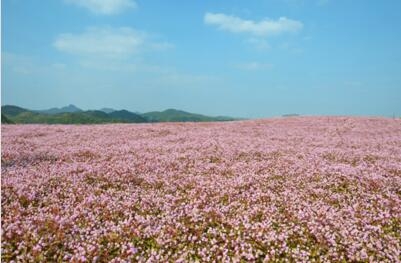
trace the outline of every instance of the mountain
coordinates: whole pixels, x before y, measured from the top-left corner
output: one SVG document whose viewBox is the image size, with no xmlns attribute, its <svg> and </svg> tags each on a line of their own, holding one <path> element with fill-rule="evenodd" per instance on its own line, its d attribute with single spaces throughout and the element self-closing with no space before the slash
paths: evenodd
<svg viewBox="0 0 401 263">
<path fill-rule="evenodd" d="M 106 113 L 111 113 L 117 110 L 114 109 L 112 108 L 103 108 L 99 110 L 102 111 Z"/>
<path fill-rule="evenodd" d="M 67 112 L 55 114 L 45 114 L 31 111 L 27 111 L 13 117 L 12 120 L 16 123 L 33 123 L 56 124 L 82 124 L 105 123 L 114 122 L 106 113 L 99 111 L 72 112 Z"/>
<path fill-rule="evenodd" d="M 229 121 L 236 120 L 233 118 L 219 116 L 221 117 L 212 117 L 199 114 L 196 114 L 183 111 L 174 109 L 168 109 L 166 110 L 161 112 L 159 111 L 155 111 L 141 114 L 150 121 L 153 122 L 195 122 L 216 121 Z"/>
<path fill-rule="evenodd" d="M 108 115 L 114 119 L 128 122 L 133 123 L 138 123 L 147 122 L 147 119 L 142 116 L 135 113 L 130 112 L 126 110 L 122 110 L 118 111 L 114 111 L 108 114 Z"/>
<path fill-rule="evenodd" d="M 157 111 L 140 114 L 124 110 L 113 111 L 109 113 L 99 110 L 93 110 L 83 111 L 73 105 L 61 108 L 55 108 L 44 111 L 34 111 L 11 105 L 6 105 L 1 107 L 2 115 L 2 123 L 9 121 L 13 123 L 32 123 L 55 124 L 80 124 L 113 123 L 135 123 L 158 122 L 194 122 L 217 121 L 226 121 L 237 120 L 229 117 L 211 117 L 199 114 L 196 114 L 174 109 L 169 109 L 161 112 Z M 74 111 L 72 112 L 58 112 L 57 114 L 55 109 L 62 111 Z"/>
<path fill-rule="evenodd" d="M 4 105 L 6 106 L 2 106 L 1 109 L 2 114 L 3 114 L 9 117 L 13 117 L 18 115 L 19 114 L 24 112 L 28 112 L 29 110 L 16 106 L 12 105 Z"/>
<path fill-rule="evenodd" d="M 12 121 L 4 115 L 2 113 L 1 115 L 1 123 L 4 124 L 13 124 L 14 122 Z"/>
<path fill-rule="evenodd" d="M 67 113 L 82 112 L 82 109 L 79 108 L 72 104 L 69 105 L 61 108 L 53 108 L 45 110 L 39 110 L 35 112 L 37 112 L 46 114 L 50 114 Z"/>
<path fill-rule="evenodd" d="M 11 119 L 17 123 L 36 123 L 59 124 L 90 124 L 113 123 L 129 123 L 148 122 L 144 119 L 140 115 L 138 119 L 133 120 L 133 117 L 117 118 L 108 114 L 104 112 L 95 110 L 96 111 L 68 112 L 61 113 L 55 114 L 46 114 L 34 112 L 24 112 L 16 116 Z"/>
</svg>

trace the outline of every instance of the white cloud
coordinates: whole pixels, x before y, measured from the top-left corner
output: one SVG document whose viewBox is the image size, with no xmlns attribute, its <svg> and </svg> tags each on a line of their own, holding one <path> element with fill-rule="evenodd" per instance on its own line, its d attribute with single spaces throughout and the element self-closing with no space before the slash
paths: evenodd
<svg viewBox="0 0 401 263">
<path fill-rule="evenodd" d="M 235 64 L 234 66 L 238 69 L 250 71 L 265 70 L 269 70 L 273 68 L 273 65 L 268 63 L 250 62 L 246 62 L 248 63 L 243 63 Z"/>
<path fill-rule="evenodd" d="M 65 0 L 65 2 L 76 5 L 77 6 L 85 8 L 92 12 L 96 14 L 109 15 L 117 14 L 122 12 L 127 9 L 132 8 L 136 8 L 137 6 L 136 2 L 132 0 Z"/>
<path fill-rule="evenodd" d="M 88 57 L 114 59 L 126 59 L 139 52 L 146 50 L 162 50 L 171 47 L 172 45 L 166 42 L 159 43 L 150 41 L 150 36 L 143 32 L 137 31 L 131 28 L 125 27 L 117 28 L 105 27 L 101 28 L 97 27 L 92 27 L 80 34 L 63 34 L 59 35 L 53 44 L 58 50 L 64 52 L 84 57 Z"/>
<path fill-rule="evenodd" d="M 276 20 L 265 19 L 258 22 L 251 20 L 246 20 L 239 17 L 224 14 L 220 13 L 211 13 L 207 12 L 204 17 L 204 23 L 208 25 L 212 25 L 216 26 L 220 29 L 234 33 L 247 33 L 255 36 L 262 37 L 277 35 L 285 33 L 293 33 L 298 32 L 302 30 L 303 26 L 302 22 L 294 20 L 289 19 L 285 17 L 281 17 Z"/>
</svg>

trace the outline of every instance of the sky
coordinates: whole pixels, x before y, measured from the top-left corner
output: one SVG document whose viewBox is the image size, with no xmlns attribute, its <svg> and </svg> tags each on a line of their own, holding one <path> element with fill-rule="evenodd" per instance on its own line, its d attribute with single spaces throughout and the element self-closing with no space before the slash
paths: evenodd
<svg viewBox="0 0 401 263">
<path fill-rule="evenodd" d="M 1 103 L 16 105 L 30 109 L 43 109 L 73 104 L 83 109 L 98 109 L 105 107 L 142 112 L 172 108 L 210 115 L 222 115 L 249 118 L 262 118 L 294 113 L 305 115 L 336 115 L 401 116 L 401 0 L 257 0 L 251 1 L 235 0 L 205 1 L 149 0 L 1 0 Z"/>
</svg>

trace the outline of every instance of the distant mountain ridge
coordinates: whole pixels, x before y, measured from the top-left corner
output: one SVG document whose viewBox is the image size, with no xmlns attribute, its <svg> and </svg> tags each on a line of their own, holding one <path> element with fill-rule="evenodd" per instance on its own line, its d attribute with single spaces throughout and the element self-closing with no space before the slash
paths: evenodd
<svg viewBox="0 0 401 263">
<path fill-rule="evenodd" d="M 61 108 L 51 108 L 46 110 L 42 110 L 36 111 L 36 112 L 48 114 L 68 113 L 78 112 L 82 112 L 83 110 L 79 108 L 72 104 L 69 105 Z"/>
<path fill-rule="evenodd" d="M 144 122 L 148 122 L 148 120 L 142 116 L 138 114 L 130 112 L 126 110 L 120 110 L 118 111 L 114 111 L 108 114 L 111 117 L 117 120 L 127 121 L 132 122 L 139 123 Z"/>
<path fill-rule="evenodd" d="M 106 113 L 110 113 L 116 111 L 115 109 L 111 108 L 101 108 L 100 111 L 102 111 Z"/>
<path fill-rule="evenodd" d="M 174 109 L 168 109 L 164 111 L 155 111 L 141 114 L 151 122 L 188 122 L 192 121 L 196 122 L 215 121 L 225 121 L 234 120 L 234 118 L 226 117 L 212 117 L 199 114 L 196 114 Z"/>
<path fill-rule="evenodd" d="M 172 109 L 168 109 L 164 111 L 155 111 L 141 114 L 128 111 L 129 110 L 116 110 L 109 108 L 103 108 L 100 110 L 89 110 L 85 111 L 71 104 L 61 108 L 53 108 L 46 110 L 31 110 L 12 105 L 6 105 L 1 107 L 2 117 L 2 123 L 36 123 L 59 124 L 84 124 L 107 123 L 137 123 L 160 122 L 196 122 L 219 121 L 232 121 L 237 119 L 229 117 L 221 117 L 223 116 L 214 117 L 186 112 L 181 110 Z"/>
</svg>

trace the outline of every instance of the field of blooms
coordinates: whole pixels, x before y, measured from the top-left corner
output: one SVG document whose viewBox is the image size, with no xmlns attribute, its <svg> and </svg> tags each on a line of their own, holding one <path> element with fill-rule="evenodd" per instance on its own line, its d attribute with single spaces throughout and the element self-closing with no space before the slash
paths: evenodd
<svg viewBox="0 0 401 263">
<path fill-rule="evenodd" d="M 96 262 L 336 262 L 400 262 L 401 240 L 401 120 L 377 118 L 317 117 L 298 117 L 219 123 L 185 123 L 86 125 L 1 125 L 1 174 L 2 192 L 1 243 L 2 261 L 7 262 L 43 262 L 47 261 Z"/>
</svg>

